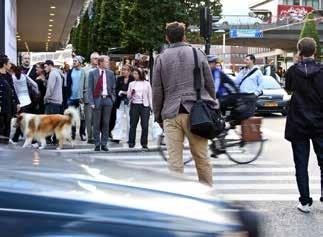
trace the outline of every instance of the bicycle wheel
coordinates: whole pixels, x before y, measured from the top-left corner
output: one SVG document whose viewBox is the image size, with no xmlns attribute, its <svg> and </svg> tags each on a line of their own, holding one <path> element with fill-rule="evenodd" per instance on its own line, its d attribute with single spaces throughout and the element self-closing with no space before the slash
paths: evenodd
<svg viewBox="0 0 323 237">
<path fill-rule="evenodd" d="M 230 160 L 238 164 L 247 164 L 252 162 L 256 160 L 262 152 L 264 140 L 257 141 L 251 142 L 245 142 L 239 139 L 226 139 L 226 154 Z"/>
<path fill-rule="evenodd" d="M 164 144 L 164 137 L 165 136 L 161 135 L 158 140 L 159 150 L 160 153 L 164 161 L 165 159 L 166 163 L 168 160 L 168 156 L 167 151 L 166 144 Z M 184 165 L 188 164 L 189 163 L 193 161 L 191 160 L 193 160 L 191 156 L 186 156 L 184 155 L 183 157 L 183 161 Z M 184 148 L 183 153 L 188 149 L 186 148 Z"/>
</svg>

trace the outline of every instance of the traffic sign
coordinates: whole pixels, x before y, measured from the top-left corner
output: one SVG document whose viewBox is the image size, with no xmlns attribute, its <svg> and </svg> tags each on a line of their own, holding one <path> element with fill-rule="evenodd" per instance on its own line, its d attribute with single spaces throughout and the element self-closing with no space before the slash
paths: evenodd
<svg viewBox="0 0 323 237">
<path fill-rule="evenodd" d="M 262 30 L 256 29 L 231 29 L 230 32 L 230 38 L 261 38 L 263 37 L 263 33 Z"/>
</svg>

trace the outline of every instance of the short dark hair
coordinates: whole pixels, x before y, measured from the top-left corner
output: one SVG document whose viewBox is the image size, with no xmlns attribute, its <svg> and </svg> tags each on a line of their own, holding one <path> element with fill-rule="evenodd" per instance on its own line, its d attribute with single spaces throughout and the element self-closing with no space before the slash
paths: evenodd
<svg viewBox="0 0 323 237">
<path fill-rule="evenodd" d="M 316 41 L 312 38 L 308 37 L 303 37 L 305 38 L 300 39 L 297 44 L 297 48 L 300 56 L 309 57 L 315 54 L 317 45 Z"/>
<path fill-rule="evenodd" d="M 256 59 L 255 55 L 251 54 L 247 54 L 246 57 L 249 57 L 253 62 L 254 64 L 256 61 Z"/>
<path fill-rule="evenodd" d="M 5 64 L 8 64 L 9 60 L 8 56 L 4 54 L 0 53 L 0 68 L 4 67 Z"/>
<path fill-rule="evenodd" d="M 139 76 L 139 80 L 142 81 L 146 80 L 145 79 L 145 74 L 142 70 L 141 68 L 136 68 L 138 67 L 134 68 L 133 72 L 137 72 Z"/>
<path fill-rule="evenodd" d="M 46 59 L 45 64 L 48 65 L 54 66 L 54 62 L 51 60 L 47 60 Z"/>
<path fill-rule="evenodd" d="M 186 28 L 184 23 L 179 22 L 175 21 L 177 22 L 168 23 L 166 26 L 166 36 L 167 36 L 169 41 L 173 44 L 174 43 L 182 42 L 185 34 L 185 30 Z"/>
</svg>

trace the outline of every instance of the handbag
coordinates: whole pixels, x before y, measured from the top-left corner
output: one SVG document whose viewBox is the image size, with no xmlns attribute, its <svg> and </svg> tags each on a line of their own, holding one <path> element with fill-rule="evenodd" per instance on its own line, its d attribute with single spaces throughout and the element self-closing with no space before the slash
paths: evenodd
<svg viewBox="0 0 323 237">
<path fill-rule="evenodd" d="M 194 87 L 196 91 L 197 95 L 197 99 L 192 108 L 190 114 L 190 129 L 192 133 L 207 139 L 213 139 L 223 132 L 225 128 L 225 121 L 221 114 L 220 110 L 212 108 L 207 102 L 202 100 L 201 95 L 201 70 L 198 65 L 197 52 L 195 48 L 193 48 L 194 59 L 195 67 L 193 72 L 194 74 Z"/>
</svg>

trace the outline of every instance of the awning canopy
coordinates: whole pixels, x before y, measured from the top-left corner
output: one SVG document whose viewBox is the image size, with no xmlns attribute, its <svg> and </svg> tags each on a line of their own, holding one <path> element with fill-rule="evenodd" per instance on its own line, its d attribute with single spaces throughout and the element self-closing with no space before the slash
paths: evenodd
<svg viewBox="0 0 323 237">
<path fill-rule="evenodd" d="M 47 51 L 54 51 L 63 48 L 67 43 L 70 31 L 81 11 L 85 0 L 17 0 L 17 45 L 18 51 L 30 51 L 34 52 Z"/>
</svg>

